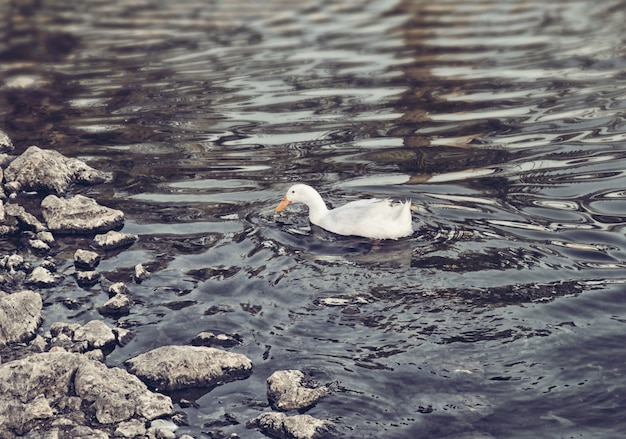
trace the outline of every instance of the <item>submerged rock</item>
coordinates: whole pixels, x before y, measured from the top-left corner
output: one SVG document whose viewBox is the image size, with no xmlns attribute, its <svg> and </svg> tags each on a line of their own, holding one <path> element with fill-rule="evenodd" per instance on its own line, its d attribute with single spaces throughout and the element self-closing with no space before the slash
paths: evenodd
<svg viewBox="0 0 626 439">
<path fill-rule="evenodd" d="M 42 212 L 50 230 L 65 233 L 87 233 L 103 231 L 113 229 L 122 225 L 124 221 L 124 212 L 99 205 L 95 200 L 81 195 L 76 195 L 68 199 L 62 199 L 54 195 L 49 195 L 41 202 Z"/>
<path fill-rule="evenodd" d="M 137 235 L 118 232 L 116 231 L 110 231 L 105 234 L 100 234 L 95 236 L 93 241 L 95 246 L 103 249 L 108 250 L 121 247 L 132 244 L 138 240 L 138 236 Z"/>
<path fill-rule="evenodd" d="M 258 428 L 264 433 L 276 438 L 283 439 L 318 439 L 335 437 L 334 432 L 334 425 L 332 422 L 315 418 L 309 415 L 300 415 L 288 416 L 283 413 L 272 412 L 270 413 L 265 413 L 251 420 L 246 424 L 247 428 Z"/>
<path fill-rule="evenodd" d="M 34 335 L 41 322 L 42 300 L 39 294 L 26 290 L 0 298 L 0 346 L 16 342 L 22 342 L 31 339 Z"/>
<path fill-rule="evenodd" d="M 244 355 L 225 351 L 215 348 L 192 346 L 163 346 L 125 361 L 130 372 L 138 376 L 149 385 L 162 390 L 172 390 L 196 387 L 211 387 L 239 379 L 247 378 L 251 374 L 252 362 Z"/>
<path fill-rule="evenodd" d="M 273 408 L 284 411 L 291 410 L 300 410 L 312 406 L 320 399 L 328 394 L 328 386 L 318 386 L 313 380 L 309 378 L 300 370 L 281 370 L 273 373 L 267 380 L 267 395 Z"/>
<path fill-rule="evenodd" d="M 34 191 L 43 190 L 57 194 L 64 194 L 72 183 L 76 182 L 86 184 L 104 183 L 110 177 L 105 173 L 92 168 L 80 160 L 66 157 L 54 150 L 44 150 L 36 146 L 31 146 L 21 155 L 11 162 L 4 172 L 6 185 L 11 191 L 22 190 L 26 191 L 30 190 Z"/>
<path fill-rule="evenodd" d="M 217 346 L 225 348 L 229 348 L 241 344 L 242 340 L 241 336 L 237 335 L 233 335 L 221 333 L 216 334 L 212 332 L 200 332 L 190 343 L 195 346 L 209 346 L 207 347 Z"/>
</svg>

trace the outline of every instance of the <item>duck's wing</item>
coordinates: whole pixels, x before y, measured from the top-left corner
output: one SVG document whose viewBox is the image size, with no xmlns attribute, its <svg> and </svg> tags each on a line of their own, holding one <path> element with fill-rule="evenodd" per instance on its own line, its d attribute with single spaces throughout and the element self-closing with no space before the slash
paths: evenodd
<svg viewBox="0 0 626 439">
<path fill-rule="evenodd" d="M 410 211 L 410 202 L 402 203 L 393 203 L 389 200 L 383 199 L 368 199 L 354 201 L 335 209 L 329 211 L 328 213 L 318 225 L 332 232 L 342 235 L 353 235 L 381 239 L 395 239 L 402 236 L 406 236 L 412 233 L 412 219 Z"/>
</svg>

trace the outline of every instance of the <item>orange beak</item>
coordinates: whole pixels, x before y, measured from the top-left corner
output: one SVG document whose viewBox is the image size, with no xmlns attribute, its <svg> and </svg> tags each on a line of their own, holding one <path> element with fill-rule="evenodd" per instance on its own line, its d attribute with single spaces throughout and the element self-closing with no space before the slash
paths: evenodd
<svg viewBox="0 0 626 439">
<path fill-rule="evenodd" d="M 288 196 L 284 196 L 282 200 L 279 205 L 275 208 L 275 212 L 277 213 L 280 212 L 288 206 L 292 202 L 286 197 Z"/>
</svg>

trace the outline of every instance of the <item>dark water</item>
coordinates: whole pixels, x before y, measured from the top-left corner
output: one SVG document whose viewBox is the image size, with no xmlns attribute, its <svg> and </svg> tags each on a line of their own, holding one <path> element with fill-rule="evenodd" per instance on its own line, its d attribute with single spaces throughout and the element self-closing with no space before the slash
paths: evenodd
<svg viewBox="0 0 626 439">
<path fill-rule="evenodd" d="M 108 254 L 99 268 L 109 281 L 128 280 L 133 266 L 142 261 L 154 275 L 142 284 L 129 284 L 135 304 L 130 315 L 107 323 L 133 329 L 134 341 L 107 357 L 110 366 L 156 346 L 188 342 L 201 330 L 239 334 L 245 342 L 232 350 L 248 355 L 255 363 L 252 377 L 195 395 L 198 408 L 185 409 L 191 425 L 178 431 L 205 438 L 217 428 L 249 438 L 264 437 L 243 424 L 264 409 L 266 377 L 277 369 L 301 368 L 322 382 L 337 382 L 335 392 L 307 413 L 336 421 L 344 438 L 620 438 L 626 434 L 623 411 L 626 401 L 624 332 L 626 328 L 626 172 L 626 1 L 339 1 L 309 2 L 94 0 L 75 2 L 4 0 L 0 49 L 0 128 L 12 136 L 19 152 L 32 144 L 52 148 L 115 174 L 112 184 L 73 189 L 127 213 L 125 231 L 142 237 L 130 250 Z M 376 245 L 358 238 L 339 238 L 309 226 L 303 209 L 296 206 L 276 217 L 273 209 L 292 180 L 314 184 L 332 205 L 365 196 L 410 197 L 418 207 L 413 238 Z M 70 275 L 60 289 L 47 293 L 44 329 L 56 320 L 86 321 L 99 317 L 96 308 L 108 299 L 102 288 L 79 289 Z M 90 239 L 65 237 L 55 258 L 69 276 L 73 251 Z M 240 424 L 213 427 L 230 412 Z"/>
</svg>

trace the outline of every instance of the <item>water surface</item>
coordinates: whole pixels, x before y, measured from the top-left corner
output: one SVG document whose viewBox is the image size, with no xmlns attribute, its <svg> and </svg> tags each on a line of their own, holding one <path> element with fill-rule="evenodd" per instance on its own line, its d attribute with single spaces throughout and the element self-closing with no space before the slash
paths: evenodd
<svg viewBox="0 0 626 439">
<path fill-rule="evenodd" d="M 274 370 L 300 368 L 322 382 L 335 382 L 335 392 L 306 413 L 336 421 L 342 436 L 358 438 L 433 438 L 622 437 L 626 431 L 621 409 L 626 404 L 624 332 L 625 314 L 626 198 L 624 5 L 624 1 L 363 1 L 294 2 L 91 0 L 70 4 L 47 1 L 10 1 L 2 13 L 0 124 L 21 151 L 32 144 L 52 148 L 114 174 L 111 184 L 73 189 L 127 213 L 124 232 L 140 234 L 140 241 L 128 250 L 107 254 L 99 268 L 108 281 L 129 281 L 133 265 L 141 261 L 153 274 L 145 283 L 128 285 L 135 303 L 129 315 L 106 322 L 135 331 L 135 339 L 106 358 L 112 367 L 145 350 L 168 344 L 187 344 L 201 330 L 241 335 L 244 344 L 232 349 L 251 357 L 255 370 L 251 378 L 189 395 L 198 406 L 185 409 L 191 425 L 178 430 L 199 437 L 236 434 L 249 438 L 265 436 L 245 429 L 245 422 L 265 410 L 265 380 Z M 414 236 L 400 241 L 373 243 L 365 239 L 338 237 L 309 225 L 304 207 L 294 206 L 278 216 L 272 211 L 291 182 L 315 185 L 331 205 L 371 196 L 414 200 Z M 82 322 L 101 317 L 96 309 L 109 298 L 100 285 L 81 290 L 70 275 L 58 290 L 47 293 L 44 329 L 57 320 Z M 55 256 L 63 273 L 71 275 L 73 250 L 88 243 L 91 237 L 64 237 Z"/>
</svg>

